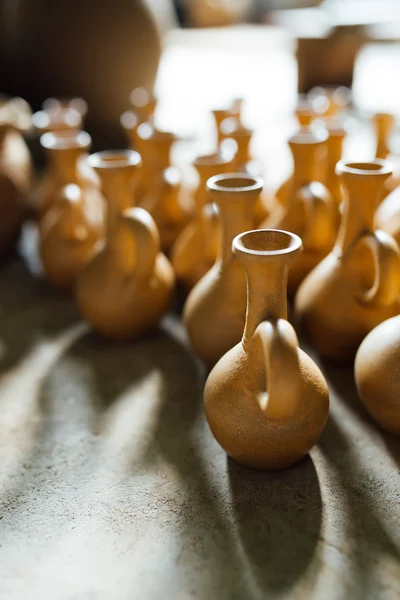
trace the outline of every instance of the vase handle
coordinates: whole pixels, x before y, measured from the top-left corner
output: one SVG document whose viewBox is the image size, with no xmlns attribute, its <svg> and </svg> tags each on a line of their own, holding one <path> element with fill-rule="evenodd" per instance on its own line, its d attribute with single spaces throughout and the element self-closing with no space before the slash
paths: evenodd
<svg viewBox="0 0 400 600">
<path fill-rule="evenodd" d="M 383 307 L 392 305 L 398 299 L 400 292 L 400 251 L 394 239 L 388 233 L 378 230 L 372 235 L 366 236 L 363 240 L 370 248 L 373 258 L 375 274 L 374 281 L 371 287 L 361 295 L 360 300 L 365 303 L 372 306 Z"/>
<path fill-rule="evenodd" d="M 157 227 L 151 215 L 145 210 L 138 207 L 126 210 L 123 214 L 124 218 L 128 218 L 134 236 L 135 246 L 135 259 L 134 276 L 140 279 L 145 279 L 150 277 L 154 270 L 157 257 L 160 250 L 160 242 Z"/>
<path fill-rule="evenodd" d="M 295 331 L 288 321 L 281 319 L 265 321 L 258 326 L 256 333 L 262 342 L 266 372 L 266 391 L 258 395 L 258 403 L 262 411 L 267 418 L 273 420 L 290 419 L 297 410 L 302 388 L 302 381 L 298 353 L 298 341 Z"/>
</svg>

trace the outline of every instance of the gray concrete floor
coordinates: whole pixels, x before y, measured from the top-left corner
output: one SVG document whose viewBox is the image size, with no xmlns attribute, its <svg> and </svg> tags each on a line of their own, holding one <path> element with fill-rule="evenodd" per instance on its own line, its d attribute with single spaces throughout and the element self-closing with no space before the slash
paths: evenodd
<svg viewBox="0 0 400 600">
<path fill-rule="evenodd" d="M 181 325 L 176 317 L 170 315 L 152 337 L 127 345 L 107 344 L 87 329 L 70 300 L 30 277 L 21 263 L 14 261 L 0 270 L 0 597 L 15 600 L 151 600 L 166 599 L 233 600 L 274 598 L 285 599 L 388 599 L 400 597 L 400 509 L 399 486 L 400 442 L 376 430 L 358 402 L 350 369 L 324 365 L 331 392 L 330 420 L 317 448 L 297 466 L 279 474 L 264 474 L 244 470 L 226 458 L 207 428 L 202 409 L 203 370 L 187 349 Z"/>
</svg>

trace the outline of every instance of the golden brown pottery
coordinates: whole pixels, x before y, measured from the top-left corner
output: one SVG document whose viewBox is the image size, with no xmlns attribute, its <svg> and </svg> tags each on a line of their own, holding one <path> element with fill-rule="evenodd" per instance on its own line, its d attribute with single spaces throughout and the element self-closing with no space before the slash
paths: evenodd
<svg viewBox="0 0 400 600">
<path fill-rule="evenodd" d="M 221 150 L 213 154 L 199 156 L 192 162 L 199 176 L 199 183 L 195 193 L 196 214 L 193 220 L 187 225 L 178 238 L 173 248 L 171 259 L 177 279 L 182 283 L 186 290 L 190 291 L 195 284 L 211 269 L 217 258 L 220 241 L 220 226 L 217 214 L 210 202 L 210 196 L 206 185 L 209 178 L 216 175 L 227 172 L 232 166 L 232 155 Z"/>
<path fill-rule="evenodd" d="M 327 149 L 327 163 L 325 183 L 333 201 L 337 207 L 339 209 L 344 199 L 344 194 L 339 175 L 336 172 L 336 165 L 342 158 L 344 141 L 347 133 L 345 128 L 341 122 L 335 118 L 333 119 L 328 119 L 324 122 L 328 130 Z"/>
<path fill-rule="evenodd" d="M 325 100 L 326 104 L 323 114 L 326 117 L 337 117 L 347 108 L 351 100 L 351 92 L 349 88 L 345 86 L 315 86 L 308 93 L 309 100 L 313 102 L 318 101 L 318 98 Z"/>
<path fill-rule="evenodd" d="M 344 205 L 341 224 L 334 249 L 305 279 L 298 291 L 295 304 L 297 316 L 319 353 L 329 358 L 340 360 L 349 360 L 353 358 L 362 340 L 376 325 L 399 313 L 400 269 L 400 251 L 394 239 L 384 232 L 374 229 L 374 214 L 380 187 L 391 172 L 390 166 L 384 161 L 377 159 L 370 163 L 352 163 L 338 162 L 337 169 L 347 193 Z"/>
<path fill-rule="evenodd" d="M 97 186 L 87 184 L 80 175 L 78 166 L 80 158 L 88 149 L 91 143 L 90 136 L 85 132 L 81 131 L 65 135 L 50 133 L 44 134 L 41 139 L 42 146 L 47 149 L 55 184 L 52 193 L 50 206 L 40 223 L 40 239 L 39 248 L 42 264 L 47 277 L 52 284 L 62 289 L 69 290 L 73 288 L 77 275 L 90 257 L 104 234 L 104 200 Z"/>
<path fill-rule="evenodd" d="M 290 269 L 288 285 L 289 294 L 294 294 L 300 284 L 305 277 L 329 252 L 333 245 L 337 231 L 338 216 L 338 210 L 327 189 L 317 178 L 326 164 L 326 149 L 327 133 L 324 127 L 302 129 L 288 140 L 294 161 L 294 171 L 292 184 L 286 207 L 279 207 L 259 228 L 273 227 L 286 230 L 295 233 L 301 237 L 303 242 L 303 252 L 297 255 Z"/>
<path fill-rule="evenodd" d="M 389 142 L 390 137 L 395 125 L 395 118 L 392 114 L 386 113 L 376 113 L 373 117 L 373 123 L 375 128 L 376 138 L 376 150 L 375 154 L 376 158 L 386 159 L 390 153 Z"/>
<path fill-rule="evenodd" d="M 12 99 L 3 103 L 0 108 L 0 212 L 1 216 L 0 223 L 0 258 L 5 257 L 13 248 L 21 227 L 27 207 L 32 175 L 32 167 L 30 154 L 21 132 L 25 127 L 25 121 L 16 104 L 17 99 Z"/>
<path fill-rule="evenodd" d="M 137 131 L 140 124 L 147 122 L 151 122 L 154 118 L 157 102 L 156 98 L 147 90 L 143 88 L 136 88 L 130 95 L 134 110 L 124 112 L 121 116 L 120 121 L 128 141 L 129 145 L 132 150 L 137 150 L 138 146 L 138 133 Z M 142 170 L 144 167 L 142 164 Z"/>
<path fill-rule="evenodd" d="M 386 232 L 395 238 L 396 242 L 400 245 L 400 187 L 399 187 L 386 196 L 384 200 L 380 204 L 376 212 L 375 219 L 376 227 Z"/>
<path fill-rule="evenodd" d="M 157 227 L 148 212 L 141 208 L 132 208 L 134 185 L 140 163 L 140 155 L 133 151 L 106 151 L 94 154 L 89 157 L 90 164 L 99 174 L 102 184 L 102 190 L 107 201 L 107 231 L 104 243 L 92 259 L 85 265 L 77 279 L 76 292 L 77 303 L 84 316 L 98 332 L 108 338 L 121 340 L 133 338 L 154 327 L 168 309 L 174 285 L 174 276 L 172 267 L 167 259 L 160 251 L 160 245 Z"/>
<path fill-rule="evenodd" d="M 317 441 L 326 423 L 329 406 L 329 397 L 327 385 L 319 369 L 307 354 L 299 348 L 296 333 L 287 320 L 286 286 L 290 262 L 301 249 L 301 239 L 294 234 L 277 230 L 260 230 L 243 233 L 233 240 L 233 251 L 244 267 L 247 277 L 247 315 L 242 339 L 220 359 L 209 375 L 204 392 L 206 417 L 214 436 L 230 457 L 246 467 L 269 470 L 275 470 L 287 468 L 307 454 Z"/>
<path fill-rule="evenodd" d="M 183 316 L 190 340 L 197 354 L 207 365 L 212 366 L 230 349 L 240 341 L 244 327 L 246 308 L 246 284 L 244 268 L 232 254 L 232 240 L 238 234 L 252 228 L 252 221 L 255 202 L 262 189 L 262 179 L 252 178 L 244 174 L 235 173 L 215 176 L 208 180 L 207 186 L 210 192 L 212 200 L 217 204 L 220 218 L 222 239 L 220 254 L 215 264 L 195 286 L 190 293 L 185 304 Z"/>
<path fill-rule="evenodd" d="M 369 413 L 382 428 L 395 435 L 400 436 L 400 315 L 385 321 L 372 330 L 364 340 L 357 353 L 355 363 L 355 376 L 359 394 Z"/>
<path fill-rule="evenodd" d="M 243 101 L 242 99 L 235 99 L 226 107 L 212 110 L 216 130 L 217 140 L 218 147 L 225 138 L 226 138 L 226 134 L 222 131 L 221 126 L 222 122 L 227 119 L 232 117 L 237 119 L 241 122 L 241 116 Z"/>
</svg>

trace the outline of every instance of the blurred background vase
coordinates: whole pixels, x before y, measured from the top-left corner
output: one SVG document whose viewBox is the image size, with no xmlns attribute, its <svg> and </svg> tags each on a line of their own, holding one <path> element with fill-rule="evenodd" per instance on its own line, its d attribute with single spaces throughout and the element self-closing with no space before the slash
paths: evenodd
<svg viewBox="0 0 400 600">
<path fill-rule="evenodd" d="M 160 30 L 145 0 L 114 0 L 110 2 L 100 2 L 94 0 L 0 0 L 0 51 L 2 87 L 7 93 L 24 97 L 36 108 L 49 96 L 81 96 L 88 104 L 89 109 L 87 123 L 95 144 L 110 143 L 119 144 L 122 138 L 119 123 L 120 114 L 129 106 L 129 94 L 136 86 L 152 89 L 157 71 L 161 49 Z"/>
</svg>

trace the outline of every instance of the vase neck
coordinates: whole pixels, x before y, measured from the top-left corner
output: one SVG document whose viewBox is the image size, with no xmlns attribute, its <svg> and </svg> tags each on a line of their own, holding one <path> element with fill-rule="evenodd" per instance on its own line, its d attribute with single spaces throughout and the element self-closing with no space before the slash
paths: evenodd
<svg viewBox="0 0 400 600">
<path fill-rule="evenodd" d="M 70 148 L 62 150 L 56 149 L 49 150 L 50 154 L 50 160 L 52 167 L 52 169 L 61 185 L 74 184 L 79 184 L 78 167 L 77 167 L 79 158 L 82 156 L 82 150 L 78 148 Z"/>
<path fill-rule="evenodd" d="M 101 185 L 103 193 L 106 199 L 107 207 L 107 217 L 106 221 L 107 229 L 107 237 L 112 237 L 117 226 L 119 215 L 127 209 L 133 207 L 134 201 L 133 187 L 135 174 L 129 171 L 115 170 L 100 170 Z"/>
<path fill-rule="evenodd" d="M 255 197 L 238 194 L 235 196 L 229 196 L 223 200 L 217 202 L 221 227 L 221 238 L 220 257 L 223 267 L 230 263 L 232 257 L 232 241 L 237 235 L 245 231 L 252 229 L 252 223 Z"/>
<path fill-rule="evenodd" d="M 309 184 L 314 181 L 318 180 L 318 174 L 321 168 L 321 163 L 324 159 L 326 154 L 326 145 L 321 143 L 311 144 L 300 143 L 302 144 L 290 143 L 290 146 L 293 157 L 294 165 L 293 177 L 295 190 Z"/>
</svg>

